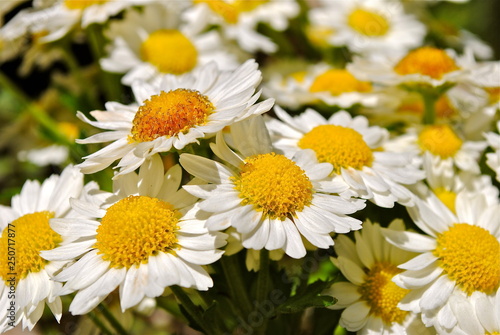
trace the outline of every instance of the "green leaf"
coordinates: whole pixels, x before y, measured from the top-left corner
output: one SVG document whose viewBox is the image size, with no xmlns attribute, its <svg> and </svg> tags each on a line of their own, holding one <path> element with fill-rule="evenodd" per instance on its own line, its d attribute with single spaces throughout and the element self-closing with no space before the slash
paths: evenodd
<svg viewBox="0 0 500 335">
<path fill-rule="evenodd" d="M 332 284 L 330 281 L 326 282 L 318 281 L 308 286 L 306 290 L 302 293 L 292 297 L 284 303 L 277 308 L 278 313 L 295 313 L 300 312 L 310 307 L 327 307 L 332 305 L 336 303 L 337 299 L 333 297 L 329 296 L 321 295 L 321 293 L 324 289 Z"/>
</svg>

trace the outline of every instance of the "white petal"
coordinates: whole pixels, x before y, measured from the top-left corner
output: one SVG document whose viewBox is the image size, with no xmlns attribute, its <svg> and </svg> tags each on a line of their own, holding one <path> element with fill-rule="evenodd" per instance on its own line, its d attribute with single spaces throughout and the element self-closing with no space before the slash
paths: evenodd
<svg viewBox="0 0 500 335">
<path fill-rule="evenodd" d="M 455 287 L 455 283 L 449 279 L 447 275 L 442 275 L 429 287 L 423 295 L 420 304 L 422 310 L 432 310 L 440 307 L 444 305 L 453 291 Z"/>
</svg>

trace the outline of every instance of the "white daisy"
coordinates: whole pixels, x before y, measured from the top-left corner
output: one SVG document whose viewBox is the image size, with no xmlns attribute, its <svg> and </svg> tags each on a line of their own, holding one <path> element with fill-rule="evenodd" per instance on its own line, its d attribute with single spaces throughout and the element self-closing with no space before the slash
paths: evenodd
<svg viewBox="0 0 500 335">
<path fill-rule="evenodd" d="M 96 134 L 86 139 L 76 141 L 83 144 L 115 141 L 106 147 L 86 157 L 84 162 L 78 165 L 84 173 L 93 173 L 107 167 L 117 159 L 121 159 L 118 165 L 120 172 L 117 176 L 133 171 L 141 165 L 147 157 L 159 152 L 166 152 L 174 148 L 180 150 L 187 145 L 218 131 L 234 122 L 242 120 L 250 116 L 268 111 L 273 103 L 272 98 L 256 104 L 261 92 L 254 92 L 261 79 L 261 74 L 254 60 L 249 60 L 233 71 L 219 71 L 215 63 L 210 63 L 182 76 L 165 75 L 159 83 L 144 83 L 136 82 L 132 87 L 137 103 L 127 106 L 113 102 L 107 102 L 105 111 L 94 111 L 90 113 L 98 121 L 91 121 L 79 111 L 77 115 L 80 119 L 96 127 L 113 131 Z"/>
<path fill-rule="evenodd" d="M 188 72 L 211 61 L 215 61 L 221 69 L 227 70 L 236 68 L 238 64 L 234 55 L 224 48 L 218 33 L 213 30 L 202 34 L 193 31 L 189 25 L 181 23 L 182 9 L 179 2 L 169 2 L 165 3 L 155 3 L 144 7 L 141 13 L 134 8 L 127 11 L 124 16 L 123 20 L 112 22 L 105 34 L 113 42 L 109 47 L 109 57 L 101 59 L 101 66 L 107 71 L 111 72 L 126 73 L 121 82 L 129 87 L 134 80 L 149 80 L 161 74 L 170 73 L 177 75 Z"/>
<path fill-rule="evenodd" d="M 352 117 L 348 112 L 341 111 L 334 114 L 327 120 L 313 109 L 308 109 L 300 115 L 291 117 L 283 110 L 276 105 L 275 112 L 281 121 L 273 119 L 267 123 L 274 137 L 274 145 L 283 151 L 288 158 L 300 149 L 313 149 L 319 161 L 331 163 L 334 167 L 332 177 L 334 181 L 344 184 L 348 189 L 345 194 L 357 196 L 369 200 L 382 207 L 393 207 L 396 201 L 404 205 L 411 205 L 413 196 L 411 192 L 403 185 L 411 185 L 424 177 L 423 172 L 415 168 L 412 163 L 413 155 L 409 153 L 399 153 L 383 150 L 388 141 L 389 134 L 387 130 L 376 126 L 368 126 L 368 120 L 363 116 Z"/>
<path fill-rule="evenodd" d="M 275 31 L 283 31 L 288 27 L 289 19 L 293 18 L 298 15 L 300 8 L 298 4 L 295 0 L 244 1 L 236 0 L 198 0 L 187 12 L 185 18 L 190 24 L 198 26 L 200 30 L 212 25 L 216 25 L 220 27 L 224 35 L 231 40 L 235 40 L 242 49 L 252 53 L 260 50 L 269 53 L 275 52 L 278 47 L 270 38 L 257 32 L 257 25 L 262 22 L 270 25 Z"/>
<path fill-rule="evenodd" d="M 418 200 L 416 206 L 407 209 L 415 224 L 427 235 L 410 232 L 396 232 L 387 230 L 383 233 L 391 243 L 404 250 L 421 253 L 399 267 L 405 271 L 395 277 L 394 281 L 401 287 L 413 290 L 400 302 L 400 309 L 422 314 L 422 319 L 427 326 L 433 325 L 449 330 L 456 326 L 459 318 L 464 316 L 453 309 L 453 296 L 461 295 L 472 301 L 482 295 L 497 295 L 500 285 L 500 222 L 498 218 L 500 214 L 500 204 L 497 197 L 495 204 L 488 204 L 484 195 L 479 192 L 473 195 L 467 192 L 462 192 L 457 195 L 455 204 L 456 214 L 452 212 L 433 194 L 429 194 L 425 200 Z"/>
<path fill-rule="evenodd" d="M 217 134 L 217 143 L 211 147 L 214 153 L 228 165 L 223 164 L 206 158 L 189 154 L 181 154 L 180 163 L 189 173 L 211 183 L 207 185 L 183 186 L 187 191 L 203 199 L 199 205 L 202 210 L 212 213 L 205 225 L 210 230 L 223 230 L 233 226 L 241 235 L 242 245 L 246 248 L 259 250 L 264 248 L 268 250 L 283 249 L 286 254 L 294 258 L 300 258 L 307 254 L 301 235 L 318 248 L 327 248 L 334 243 L 329 233 L 344 233 L 361 228 L 361 221 L 347 216 L 365 207 L 363 201 L 343 198 L 330 194 L 342 192 L 346 187 L 325 180 L 333 169 L 329 163 L 318 164 L 311 150 L 300 151 L 291 159 L 273 152 L 267 131 L 261 117 L 255 117 L 250 120 L 231 125 L 232 142 L 240 153 L 233 152 L 225 143 L 222 133 Z"/>
<path fill-rule="evenodd" d="M 50 279 L 57 272 L 67 263 L 63 261 L 46 261 L 40 255 L 41 250 L 49 250 L 58 246 L 62 240 L 61 236 L 50 228 L 49 220 L 55 218 L 72 217 L 76 215 L 71 209 L 69 199 L 79 197 L 84 193 L 95 187 L 94 183 L 83 186 L 83 176 L 74 166 L 67 166 L 60 175 L 52 175 L 41 184 L 37 181 L 27 181 L 22 188 L 20 194 L 14 196 L 10 207 L 0 206 L 0 256 L 2 260 L 0 264 L 0 303 L 2 307 L 0 311 L 0 333 L 5 331 L 20 323 L 25 328 L 32 329 L 42 315 L 46 303 L 59 323 L 62 313 L 61 299 L 57 296 L 57 291 L 62 285 Z"/>
<path fill-rule="evenodd" d="M 346 69 L 337 69 L 323 63 L 309 66 L 305 71 L 298 71 L 285 76 L 275 73 L 271 77 L 264 87 L 264 95 L 276 98 L 276 102 L 281 105 L 295 109 L 307 104 L 314 104 L 320 102 L 330 105 L 338 106 L 341 108 L 349 108 L 356 104 L 360 104 L 364 106 L 373 106 L 377 103 L 378 98 L 370 83 L 358 80 Z"/>
<path fill-rule="evenodd" d="M 56 275 L 55 280 L 66 283 L 58 293 L 62 295 L 77 291 L 69 309 L 74 315 L 87 313 L 97 306 L 106 296 L 119 287 L 120 303 L 123 311 L 140 303 L 144 297 L 156 297 L 162 294 L 167 286 L 176 285 L 206 290 L 213 285 L 212 280 L 202 266 L 217 261 L 223 253 L 217 249 L 225 244 L 225 233 L 209 233 L 203 226 L 205 222 L 197 219 L 198 207 L 193 205 L 197 199 L 188 194 L 183 190 L 178 190 L 181 179 L 181 169 L 177 164 L 164 174 L 162 159 L 156 154 L 142 166 L 138 174 L 132 172 L 114 182 L 114 193 L 101 192 L 89 201 L 73 200 L 70 205 L 84 218 L 51 220 L 51 227 L 69 241 L 60 247 L 43 253 L 43 257 L 50 260 L 69 261 L 77 261 Z M 72 240 L 77 235 L 79 240 Z"/>
<path fill-rule="evenodd" d="M 486 164 L 495 172 L 497 181 L 500 181 L 500 134 L 493 132 L 489 132 L 484 135 L 489 145 L 492 148 L 493 152 L 488 152 L 486 155 Z M 497 123 L 497 132 L 500 132 L 500 120 Z"/>
<path fill-rule="evenodd" d="M 410 259 L 416 254 L 400 250 L 385 241 L 379 225 L 367 221 L 363 223 L 363 230 L 355 232 L 355 242 L 345 236 L 337 236 L 334 247 L 338 257 L 331 259 L 349 282 L 340 281 L 335 283 L 323 293 L 338 299 L 337 303 L 328 308 L 333 309 L 346 309 L 342 312 L 339 324 L 349 331 L 354 331 L 358 334 L 383 334 L 387 335 L 414 334 L 432 334 L 432 332 L 424 326 L 416 314 L 399 309 L 397 305 L 409 292 L 409 290 L 401 288 L 392 282 L 392 278 L 402 271 L 396 267 Z M 404 231 L 404 223 L 400 220 L 394 220 L 388 228 L 398 231 Z"/>
<path fill-rule="evenodd" d="M 332 32 L 327 41 L 331 46 L 347 46 L 351 51 L 369 57 L 377 57 L 381 55 L 402 55 L 408 50 L 421 45 L 426 32 L 425 26 L 412 16 L 405 14 L 402 4 L 395 1 L 373 0 L 336 1 L 322 0 L 319 7 L 313 8 L 309 11 L 309 20 L 313 26 L 317 25 L 330 28 Z"/>
</svg>

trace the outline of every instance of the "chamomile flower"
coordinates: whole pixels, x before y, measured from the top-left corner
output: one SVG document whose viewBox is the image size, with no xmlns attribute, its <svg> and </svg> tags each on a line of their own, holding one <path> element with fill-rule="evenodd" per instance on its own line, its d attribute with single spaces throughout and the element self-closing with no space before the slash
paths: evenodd
<svg viewBox="0 0 500 335">
<path fill-rule="evenodd" d="M 467 316 L 454 310 L 454 296 L 463 296 L 470 301 L 475 301 L 480 295 L 493 296 L 497 294 L 500 286 L 500 222 L 498 218 L 500 214 L 500 205 L 497 198 L 495 204 L 489 204 L 482 193 L 471 194 L 467 192 L 461 192 L 456 196 L 455 213 L 451 211 L 434 195 L 430 194 L 423 200 L 418 200 L 416 206 L 407 209 L 415 224 L 427 235 L 405 231 L 398 232 L 385 230 L 384 234 L 389 242 L 401 249 L 421 254 L 398 267 L 405 270 L 394 278 L 395 283 L 402 288 L 411 289 L 410 293 L 403 298 L 399 306 L 402 309 L 422 314 L 422 320 L 428 326 L 435 326 L 449 330 L 456 326 L 459 319 Z"/>
<path fill-rule="evenodd" d="M 77 261 L 55 276 L 55 280 L 67 283 L 58 293 L 62 295 L 77 291 L 69 309 L 73 315 L 85 314 L 97 306 L 106 296 L 119 287 L 120 303 L 123 311 L 137 305 L 146 297 L 156 297 L 162 294 L 167 286 L 176 285 L 206 290 L 213 285 L 212 280 L 202 266 L 217 261 L 223 253 L 217 249 L 225 244 L 225 233 L 210 233 L 203 227 L 204 222 L 197 219 L 198 208 L 192 205 L 198 200 L 179 188 L 182 171 L 177 164 L 165 173 L 160 155 L 154 155 L 142 166 L 138 174 L 132 172 L 114 182 L 114 193 L 101 192 L 88 201 L 73 200 L 70 205 L 83 217 L 52 220 L 51 227 L 70 242 L 52 250 L 43 253 L 43 257 L 50 260 L 69 261 Z M 80 237 L 76 241 L 71 239 L 76 236 Z"/>
<path fill-rule="evenodd" d="M 323 293 L 334 297 L 338 299 L 337 303 L 328 308 L 335 309 L 346 309 L 342 312 L 339 324 L 350 331 L 355 331 L 359 334 L 383 334 L 387 335 L 412 334 L 432 334 L 432 332 L 423 325 L 417 314 L 399 309 L 398 304 L 410 291 L 397 286 L 392 280 L 393 277 L 403 271 L 397 267 L 415 256 L 414 252 L 402 251 L 385 241 L 379 225 L 367 221 L 363 223 L 363 230 L 355 232 L 355 243 L 344 235 L 337 236 L 334 247 L 338 257 L 332 260 L 349 282 L 338 281 Z M 388 228 L 397 231 L 404 231 L 404 223 L 400 220 L 394 220 Z"/>
<path fill-rule="evenodd" d="M 133 171 L 137 168 L 150 156 L 160 152 L 166 152 L 174 148 L 180 150 L 187 145 L 216 132 L 231 124 L 256 114 L 264 113 L 271 108 L 274 100 L 270 99 L 256 104 L 261 92 L 254 92 L 261 79 L 261 74 L 254 60 L 249 60 L 233 71 L 219 71 L 215 63 L 210 63 L 182 76 L 165 75 L 159 83 L 134 83 L 132 87 L 137 103 L 128 105 L 111 102 L 106 104 L 107 111 L 94 111 L 90 113 L 98 121 L 91 121 L 79 111 L 77 115 L 80 119 L 96 127 L 113 131 L 96 134 L 84 140 L 77 140 L 78 143 L 100 143 L 114 141 L 112 144 L 86 157 L 84 162 L 78 165 L 84 173 L 93 173 L 107 167 L 116 160 L 121 159 L 118 165 L 120 172 L 117 176 Z"/>
<path fill-rule="evenodd" d="M 489 145 L 494 151 L 486 154 L 486 163 L 494 172 L 495 170 L 496 178 L 500 182 L 500 134 L 492 132 L 487 132 L 489 133 L 484 134 L 485 138 L 486 138 Z M 500 132 L 500 120 L 497 123 L 497 131 Z"/>
<path fill-rule="evenodd" d="M 14 196 L 10 207 L 0 206 L 0 254 L 2 261 L 0 265 L 0 303 L 2 307 L 0 314 L 0 333 L 22 322 L 22 327 L 32 329 L 42 315 L 45 305 L 49 307 L 59 323 L 62 313 L 62 307 L 61 300 L 56 293 L 62 285 L 51 280 L 52 276 L 58 272 L 67 263 L 63 261 L 47 261 L 41 257 L 41 251 L 53 249 L 59 246 L 62 241 L 61 235 L 50 228 L 49 219 L 71 217 L 75 215 L 70 206 L 70 198 L 78 198 L 96 185 L 92 183 L 84 188 L 83 181 L 83 176 L 74 166 L 67 166 L 60 175 L 52 175 L 41 184 L 37 181 L 27 181 L 22 188 L 20 194 Z M 6 309 L 13 306 L 12 310 Z"/>
<path fill-rule="evenodd" d="M 268 125 L 273 137 L 274 145 L 289 157 L 301 149 L 313 149 L 319 162 L 329 162 L 334 168 L 331 177 L 335 182 L 343 183 L 348 188 L 345 194 L 356 196 L 370 200 L 379 206 L 389 208 L 394 206 L 394 202 L 398 202 L 404 205 L 412 205 L 413 194 L 403 185 L 411 185 L 424 177 L 423 172 L 417 169 L 413 164 L 414 155 L 410 153 L 399 153 L 383 150 L 387 143 L 389 135 L 387 130 L 376 126 L 369 126 L 368 121 L 364 116 L 351 117 L 349 113 L 342 111 L 333 114 L 328 120 L 312 109 L 308 109 L 300 115 L 293 117 L 289 116 L 284 110 L 276 106 L 274 110 L 281 121 L 275 119 L 269 120 Z"/>
<path fill-rule="evenodd" d="M 236 68 L 238 64 L 234 55 L 225 50 L 218 33 L 213 30 L 202 34 L 195 32 L 186 24 L 181 22 L 181 17 L 184 9 L 179 2 L 169 2 L 165 3 L 155 3 L 144 7 L 141 13 L 134 8 L 126 12 L 123 19 L 119 21 L 113 21 L 106 32 L 107 37 L 113 42 L 109 48 L 109 56 L 101 60 L 101 66 L 109 72 L 126 73 L 121 82 L 130 86 L 134 80 L 150 80 L 162 74 L 169 73 L 179 75 L 191 71 L 195 68 L 212 61 L 217 62 L 219 68 L 227 70 Z"/>
<path fill-rule="evenodd" d="M 344 233 L 361 228 L 361 221 L 348 216 L 364 207 L 363 201 L 356 199 L 347 199 L 331 194 L 340 192 L 346 187 L 325 180 L 333 169 L 329 163 L 318 164 L 311 149 L 300 151 L 291 159 L 272 151 L 270 139 L 261 116 L 231 125 L 232 144 L 238 149 L 239 154 L 228 148 L 221 132 L 217 136 L 217 143 L 211 149 L 227 165 L 199 156 L 188 154 L 181 154 L 180 163 L 189 173 L 210 183 L 206 185 L 183 186 L 187 191 L 203 199 L 200 203 L 201 210 L 211 213 L 205 225 L 211 231 L 224 230 L 233 226 L 241 236 L 241 243 L 245 248 L 259 250 L 264 248 L 268 250 L 283 249 L 286 254 L 294 258 L 300 258 L 307 254 L 301 236 L 317 247 L 326 248 L 334 244 L 330 232 Z"/>
<path fill-rule="evenodd" d="M 329 1 L 325 0 L 320 2 L 323 5 L 309 10 L 309 20 L 313 26 L 318 25 L 324 28 L 328 27 L 332 31 L 326 42 L 333 46 L 346 46 L 352 51 L 367 57 L 376 57 L 380 55 L 402 55 L 407 51 L 420 45 L 426 32 L 425 26 L 412 16 L 405 14 L 402 4 L 398 2 L 381 0 Z"/>
<path fill-rule="evenodd" d="M 288 27 L 289 19 L 293 18 L 298 15 L 300 8 L 298 4 L 295 0 L 274 0 L 264 1 L 258 0 L 252 1 L 230 0 L 195 0 L 192 8 L 187 11 L 185 18 L 192 25 L 196 25 L 202 29 L 212 25 L 220 27 L 225 37 L 231 40 L 235 40 L 242 49 L 252 53 L 260 50 L 267 53 L 271 53 L 276 51 L 278 47 L 270 38 L 256 31 L 258 23 L 265 23 L 272 27 L 275 31 L 283 31 Z"/>
<path fill-rule="evenodd" d="M 374 106 L 378 100 L 377 96 L 372 86 L 369 82 L 361 81 L 355 78 L 348 70 L 333 68 L 326 64 L 318 64 L 309 67 L 306 71 L 297 71 L 284 76 L 277 74 L 273 75 L 264 87 L 264 95 L 271 97 L 276 97 L 276 101 L 281 105 L 295 109 L 306 104 L 311 104 L 322 102 L 328 105 L 334 105 L 343 108 L 349 108 L 356 104 L 360 104 L 364 106 Z"/>
</svg>

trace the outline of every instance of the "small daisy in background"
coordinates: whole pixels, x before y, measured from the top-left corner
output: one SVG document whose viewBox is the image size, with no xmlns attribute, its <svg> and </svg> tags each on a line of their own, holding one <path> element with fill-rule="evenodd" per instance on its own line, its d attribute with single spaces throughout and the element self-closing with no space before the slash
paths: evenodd
<svg viewBox="0 0 500 335">
<path fill-rule="evenodd" d="M 357 334 L 383 334 L 387 335 L 414 334 L 433 334 L 432 330 L 425 327 L 417 314 L 399 309 L 398 303 L 411 291 L 397 286 L 392 280 L 395 276 L 403 271 L 398 266 L 414 257 L 416 253 L 400 250 L 386 242 L 382 234 L 380 225 L 367 220 L 363 224 L 363 229 L 355 234 L 355 241 L 341 235 L 336 237 L 334 248 L 338 256 L 331 259 L 348 281 L 338 281 L 322 293 L 338 299 L 337 303 L 328 308 L 335 309 L 346 309 L 341 313 L 340 325 L 350 331 L 357 332 Z M 405 230 L 404 223 L 400 220 L 393 220 L 387 229 L 401 232 Z"/>
<path fill-rule="evenodd" d="M 109 56 L 100 60 L 103 69 L 110 72 L 124 73 L 122 83 L 129 86 L 136 80 L 153 80 L 163 74 L 169 73 L 177 75 L 189 72 L 195 68 L 213 61 L 223 70 L 232 70 L 238 66 L 236 58 L 224 45 L 218 33 L 214 31 L 200 33 L 182 21 L 183 12 L 186 8 L 186 3 L 176 2 L 167 2 L 163 3 L 154 3 L 144 6 L 140 13 L 135 7 L 126 11 L 123 19 L 112 21 L 104 33 L 112 43 L 108 47 Z"/>
<path fill-rule="evenodd" d="M 82 217 L 52 220 L 50 226 L 68 242 L 55 249 L 43 253 L 43 258 L 55 261 L 76 262 L 55 276 L 56 281 L 65 282 L 64 287 L 56 292 L 62 296 L 77 291 L 68 310 L 75 315 L 88 313 L 118 287 L 122 311 L 137 305 L 146 297 L 153 298 L 162 295 L 166 287 L 174 285 L 202 290 L 206 290 L 214 284 L 203 266 L 217 261 L 223 252 L 217 249 L 225 245 L 226 234 L 220 233 L 209 233 L 204 226 L 204 221 L 197 219 L 198 206 L 193 206 L 197 199 L 179 188 L 181 180 L 181 169 L 177 164 L 165 172 L 160 155 L 153 155 L 141 168 L 138 173 L 130 173 L 115 181 L 113 193 L 101 192 L 91 199 L 71 201 L 72 208 Z"/>
<path fill-rule="evenodd" d="M 276 102 L 285 107 L 296 109 L 304 105 L 323 103 L 329 106 L 337 106 L 341 108 L 349 108 L 357 104 L 369 107 L 374 106 L 378 101 L 378 97 L 370 82 L 357 80 L 347 69 L 333 68 L 329 64 L 322 63 L 320 64 L 310 65 L 306 69 L 302 69 L 284 76 L 276 73 L 264 84 L 263 94 L 267 97 L 276 97 Z"/>
<path fill-rule="evenodd" d="M 207 228 L 212 231 L 224 230 L 233 226 L 241 235 L 241 243 L 245 248 L 259 250 L 264 248 L 268 250 L 283 249 L 286 254 L 294 258 L 305 257 L 306 251 L 302 237 L 318 248 L 327 248 L 333 244 L 331 233 L 344 233 L 361 228 L 361 221 L 348 216 L 364 208 L 364 201 L 357 199 L 347 199 L 331 194 L 342 192 L 347 187 L 326 180 L 333 168 L 330 163 L 318 163 L 311 150 L 304 150 L 296 153 L 291 159 L 274 152 L 264 123 L 261 117 L 257 116 L 231 126 L 232 145 L 238 152 L 231 150 L 224 141 L 222 133 L 217 134 L 217 143 L 211 146 L 214 152 L 226 165 L 203 157 L 185 153 L 180 155 L 180 163 L 190 174 L 210 183 L 205 185 L 183 186 L 187 191 L 202 199 L 199 206 L 203 210 L 211 214 L 206 223 Z"/>
<path fill-rule="evenodd" d="M 330 163 L 334 167 L 331 176 L 332 181 L 346 185 L 345 195 L 355 196 L 372 201 L 379 206 L 389 208 L 393 207 L 395 202 L 405 205 L 413 205 L 413 195 L 404 185 L 412 185 L 424 177 L 423 172 L 413 165 L 414 155 L 394 152 L 383 149 L 389 141 L 389 134 L 386 129 L 376 126 L 369 126 L 368 121 L 364 116 L 353 117 L 345 111 L 339 111 L 327 119 L 312 109 L 307 109 L 304 113 L 292 117 L 277 105 L 274 110 L 279 119 L 269 119 L 267 123 L 273 137 L 273 143 L 276 147 L 284 152 L 287 157 L 302 149 L 312 149 L 315 153 L 318 161 Z"/>
<path fill-rule="evenodd" d="M 11 198 L 11 207 L 0 206 L 0 256 L 2 260 L 0 264 L 0 301 L 2 308 L 0 312 L 0 332 L 4 332 L 11 328 L 12 323 L 18 324 L 22 322 L 22 327 L 31 330 L 42 316 L 46 304 L 49 308 L 59 323 L 63 312 L 61 300 L 57 293 L 62 285 L 53 281 L 52 277 L 60 271 L 68 262 L 64 261 L 48 261 L 41 257 L 42 250 L 51 250 L 62 244 L 62 236 L 50 227 L 49 221 L 54 218 L 74 217 L 78 216 L 71 208 L 69 199 L 82 197 L 97 186 L 93 182 L 84 187 L 82 174 L 74 167 L 70 165 L 64 169 L 60 175 L 52 175 L 41 183 L 37 181 L 28 181 L 24 184 L 20 193 Z M 13 305 L 10 301 L 14 291 L 16 299 Z M 14 315 L 6 308 L 14 305 Z M 16 251 L 12 254 L 12 247 Z"/>
<path fill-rule="evenodd" d="M 233 71 L 222 71 L 212 62 L 181 76 L 166 75 L 157 83 L 135 82 L 132 87 L 137 104 L 125 105 L 115 102 L 107 102 L 105 111 L 94 111 L 89 113 L 98 121 L 92 121 L 79 111 L 78 116 L 81 120 L 99 128 L 113 131 L 100 133 L 82 140 L 76 140 L 80 144 L 114 142 L 104 148 L 86 157 L 84 162 L 77 166 L 85 173 L 93 173 L 104 169 L 116 160 L 121 159 L 118 165 L 120 172 L 115 177 L 134 171 L 150 156 L 160 152 L 168 152 L 174 148 L 178 150 L 182 149 L 187 145 L 214 134 L 226 126 L 254 115 L 267 112 L 275 102 L 271 98 L 256 104 L 261 92 L 254 92 L 261 79 L 261 74 L 254 60 L 249 60 Z"/>
<path fill-rule="evenodd" d="M 461 192 L 456 196 L 454 213 L 434 195 L 430 193 L 425 199 L 416 201 L 416 205 L 407 209 L 414 222 L 425 234 L 403 231 L 384 230 L 383 232 L 389 242 L 404 250 L 420 254 L 398 267 L 405 270 L 394 278 L 395 283 L 401 287 L 412 291 L 402 299 L 399 308 L 421 314 L 423 322 L 428 326 L 435 326 L 448 331 L 457 325 L 458 321 L 471 318 L 466 309 L 454 309 L 455 296 L 462 296 L 471 302 L 486 296 L 497 296 L 500 286 L 500 222 L 498 218 L 500 214 L 500 204 L 497 198 L 494 204 L 489 203 L 482 193 L 471 194 L 467 192 Z M 476 313 L 481 312 L 476 308 Z"/>
<path fill-rule="evenodd" d="M 370 58 L 376 58 L 380 56 L 395 55 L 401 56 L 409 50 L 420 46 L 426 33 L 426 27 L 411 15 L 405 14 L 403 6 L 399 1 L 372 0 L 362 1 L 358 0 L 350 1 L 337 1 L 319 0 L 319 6 L 312 8 L 309 12 L 309 20 L 312 27 L 317 26 L 328 29 L 332 32 L 323 40 L 331 46 L 347 46 L 353 53 Z"/>
<path fill-rule="evenodd" d="M 500 132 L 500 121 L 497 121 L 497 133 L 494 132 L 489 132 L 484 135 L 489 145 L 493 151 L 486 154 L 486 164 L 495 172 L 496 176 L 496 180 L 500 182 L 500 136 L 498 132 Z"/>
</svg>

